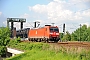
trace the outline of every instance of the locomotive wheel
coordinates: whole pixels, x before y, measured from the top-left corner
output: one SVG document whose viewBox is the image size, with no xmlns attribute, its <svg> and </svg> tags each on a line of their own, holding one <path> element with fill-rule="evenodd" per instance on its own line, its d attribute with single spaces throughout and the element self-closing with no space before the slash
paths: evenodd
<svg viewBox="0 0 90 60">
<path fill-rule="evenodd" d="M 56 43 L 59 41 L 54 41 Z"/>
<path fill-rule="evenodd" d="M 44 42 L 47 43 L 50 41 L 46 38 L 44 38 Z"/>
<path fill-rule="evenodd" d="M 38 38 L 37 41 L 40 42 L 42 41 Z"/>
<path fill-rule="evenodd" d="M 39 39 L 35 38 L 35 42 L 38 42 L 38 40 Z"/>
<path fill-rule="evenodd" d="M 35 39 L 33 37 L 32 42 L 35 42 Z"/>
<path fill-rule="evenodd" d="M 28 40 L 31 41 L 30 37 Z"/>
<path fill-rule="evenodd" d="M 46 38 L 45 40 L 47 44 L 49 42 L 50 41 Z"/>
<path fill-rule="evenodd" d="M 45 43 L 45 41 L 46 40 L 42 39 L 42 42 Z"/>
</svg>

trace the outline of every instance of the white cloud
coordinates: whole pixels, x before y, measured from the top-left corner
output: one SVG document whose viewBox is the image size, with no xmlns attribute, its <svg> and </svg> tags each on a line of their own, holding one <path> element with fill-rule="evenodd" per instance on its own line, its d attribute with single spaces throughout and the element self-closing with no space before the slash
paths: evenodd
<svg viewBox="0 0 90 60">
<path fill-rule="evenodd" d="M 6 27 L 7 25 L 7 21 L 3 21 L 3 23 Z"/>
<path fill-rule="evenodd" d="M 42 5 L 38 4 L 32 7 L 29 6 L 29 10 L 32 10 L 39 13 L 44 13 L 48 11 L 46 11 L 47 9 L 46 5 Z"/>
<path fill-rule="evenodd" d="M 29 14 L 25 13 L 24 14 L 24 15 L 19 16 L 22 18 L 26 18 L 30 17 Z"/>
<path fill-rule="evenodd" d="M 77 4 L 88 2 L 90 2 L 90 0 L 77 0 L 79 1 L 75 0 L 68 0 L 70 4 L 71 3 L 76 5 Z"/>
<path fill-rule="evenodd" d="M 0 12 L 0 16 L 2 13 L 3 12 Z"/>
<path fill-rule="evenodd" d="M 90 6 L 86 3 L 89 3 L 90 1 L 90 0 L 77 0 L 79 1 L 75 0 L 68 0 L 68 2 L 64 0 L 54 0 L 52 1 L 46 5 L 42 5 L 38 4 L 31 7 L 32 6 L 29 6 L 29 10 L 35 12 L 37 14 L 39 15 L 37 16 L 41 16 L 41 15 L 46 17 L 44 18 L 41 17 L 41 19 L 38 19 L 44 22 L 45 23 L 52 23 L 53 22 L 57 24 L 55 25 L 61 25 L 59 24 L 67 23 L 68 26 L 72 25 L 74 23 L 81 24 L 79 23 L 84 23 L 88 22 L 89 25 L 90 23 L 90 8 L 89 10 Z M 43 15 L 44 14 L 46 15 Z"/>
<path fill-rule="evenodd" d="M 6 26 L 5 21 L 7 20 L 6 17 L 7 16 L 4 16 L 3 12 L 0 12 L 0 27 L 5 26 Z"/>
<path fill-rule="evenodd" d="M 83 11 L 82 15 L 86 17 L 90 17 L 90 9 Z"/>
<path fill-rule="evenodd" d="M 66 21 L 66 20 L 81 20 L 83 18 L 81 14 L 82 14 L 81 12 L 76 12 L 77 13 L 73 12 L 72 10 L 64 9 L 65 8 L 65 5 L 64 4 L 67 4 L 65 1 L 61 1 L 61 0 L 55 0 L 46 5 L 40 5 L 40 4 L 38 4 L 32 7 L 29 7 L 30 10 L 34 11 L 39 13 L 44 13 L 47 14 L 47 18 L 48 18 L 48 20 L 53 20 L 54 21 L 60 22 L 60 21 Z M 86 15 L 89 13 L 86 14 L 86 12 L 83 12 L 83 15 L 85 13 Z M 88 12 L 89 12 L 89 11 Z"/>
</svg>

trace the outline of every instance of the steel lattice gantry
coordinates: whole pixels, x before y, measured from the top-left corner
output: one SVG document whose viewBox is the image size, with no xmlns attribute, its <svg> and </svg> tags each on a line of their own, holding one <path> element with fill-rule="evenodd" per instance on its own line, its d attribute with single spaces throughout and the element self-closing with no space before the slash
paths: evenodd
<svg viewBox="0 0 90 60">
<path fill-rule="evenodd" d="M 9 27 L 9 22 L 11 22 L 11 33 L 12 35 L 11 36 L 14 37 L 16 35 L 13 36 L 13 31 L 14 33 L 15 29 L 13 26 L 15 21 L 16 22 L 20 22 L 21 23 L 21 27 L 19 28 L 23 29 L 23 22 L 26 22 L 26 19 L 24 18 L 7 18 L 7 27 Z"/>
<path fill-rule="evenodd" d="M 9 22 L 11 22 L 11 31 L 13 28 L 13 23 L 16 22 L 21 22 L 21 30 L 23 27 L 23 22 L 26 22 L 26 19 L 24 18 L 7 18 L 7 27 L 9 27 Z"/>
</svg>

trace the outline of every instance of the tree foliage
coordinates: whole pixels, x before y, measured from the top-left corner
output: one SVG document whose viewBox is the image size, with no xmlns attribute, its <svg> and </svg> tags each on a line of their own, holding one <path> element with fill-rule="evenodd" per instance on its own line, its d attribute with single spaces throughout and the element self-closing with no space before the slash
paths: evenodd
<svg viewBox="0 0 90 60">
<path fill-rule="evenodd" d="M 6 45 L 9 43 L 10 39 L 10 32 L 9 28 L 5 27 L 7 28 L 3 27 L 1 27 L 0 30 L 0 54 L 1 56 L 5 54 L 6 52 Z"/>
<path fill-rule="evenodd" d="M 0 54 L 1 56 L 5 54 L 6 54 L 6 47 L 4 46 L 0 46 Z"/>
<path fill-rule="evenodd" d="M 68 41 L 66 40 L 71 41 L 71 36 L 69 32 L 67 30 L 66 33 L 63 37 L 62 40 Z"/>
<path fill-rule="evenodd" d="M 10 32 L 9 28 L 5 28 L 4 27 L 0 28 L 0 44 L 1 46 L 5 46 L 9 43 L 10 39 Z"/>
<path fill-rule="evenodd" d="M 87 25 L 84 25 L 80 27 L 81 28 L 75 29 L 77 30 L 71 33 L 71 34 L 67 31 L 65 35 L 63 36 L 62 40 L 73 41 L 90 41 L 90 27 L 87 27 Z"/>
</svg>

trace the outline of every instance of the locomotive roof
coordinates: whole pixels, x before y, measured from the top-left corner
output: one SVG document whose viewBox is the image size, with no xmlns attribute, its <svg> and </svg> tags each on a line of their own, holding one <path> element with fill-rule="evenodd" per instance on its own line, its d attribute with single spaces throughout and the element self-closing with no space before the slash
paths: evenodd
<svg viewBox="0 0 90 60">
<path fill-rule="evenodd" d="M 33 28 L 30 30 L 37 29 L 48 27 L 58 27 L 56 26 L 46 25 L 43 27 Z"/>
</svg>

